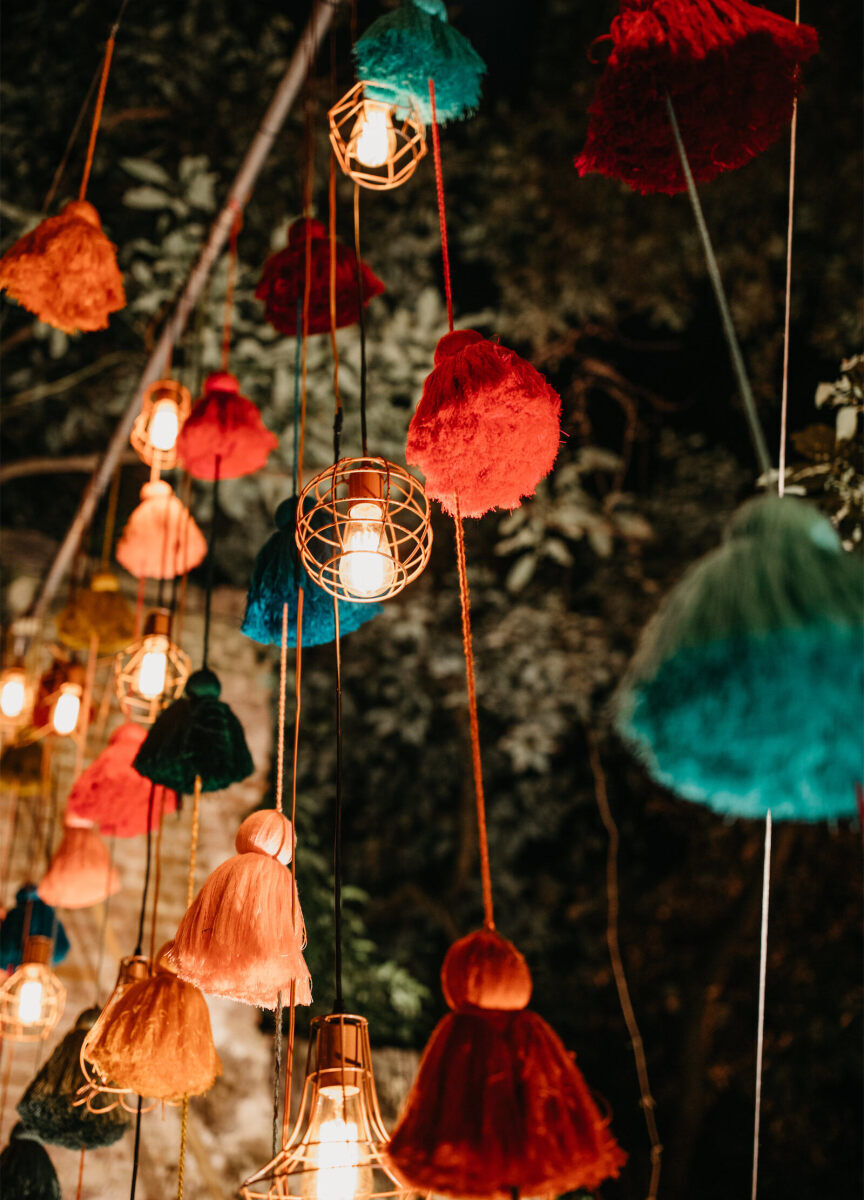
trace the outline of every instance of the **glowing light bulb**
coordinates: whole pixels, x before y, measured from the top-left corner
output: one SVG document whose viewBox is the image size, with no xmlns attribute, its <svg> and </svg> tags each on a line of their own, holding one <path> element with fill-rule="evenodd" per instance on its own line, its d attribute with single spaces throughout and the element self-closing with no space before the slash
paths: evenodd
<svg viewBox="0 0 864 1200">
<path fill-rule="evenodd" d="M 389 106 L 372 102 L 366 101 L 353 132 L 351 139 L 354 157 L 363 165 L 370 168 L 377 168 L 383 166 L 396 150 L 396 135 Z"/>
<path fill-rule="evenodd" d="M 173 400 L 168 399 L 159 402 L 155 405 L 152 415 L 149 428 L 149 439 L 154 449 L 161 452 L 168 452 L 174 448 L 179 434 L 180 424 L 177 406 Z"/>
<path fill-rule="evenodd" d="M 159 635 L 146 639 L 143 654 L 136 681 L 136 689 L 144 699 L 153 699 L 161 695 L 165 688 L 167 673 L 167 662 L 168 638 Z"/>
<path fill-rule="evenodd" d="M 359 1133 L 363 1122 L 359 1089 L 353 1086 L 331 1085 L 320 1088 L 304 1142 L 306 1168 L 302 1181 L 302 1195 L 310 1200 L 362 1200 L 371 1195 L 373 1184 L 372 1170 L 369 1165 L 369 1142 Z"/>
<path fill-rule="evenodd" d="M 61 686 L 59 695 L 55 703 L 52 716 L 52 721 L 54 732 L 60 735 L 69 735 L 74 731 L 77 725 L 80 712 L 82 691 L 81 685 L 66 683 Z"/>
<path fill-rule="evenodd" d="M 18 997 L 18 1019 L 23 1025 L 38 1022 L 42 1015 L 43 985 L 41 979 L 27 979 L 21 986 Z"/>
<path fill-rule="evenodd" d="M 384 592 L 392 585 L 396 572 L 396 567 L 386 533 L 381 504 L 375 501 L 363 500 L 350 505 L 343 541 L 343 552 L 339 562 L 339 572 L 342 585 L 346 592 L 357 597 L 371 598 Z"/>
<path fill-rule="evenodd" d="M 18 670 L 8 672 L 0 687 L 0 711 L 6 718 L 13 719 L 18 718 L 23 713 L 26 701 L 26 685 L 24 673 Z"/>
</svg>

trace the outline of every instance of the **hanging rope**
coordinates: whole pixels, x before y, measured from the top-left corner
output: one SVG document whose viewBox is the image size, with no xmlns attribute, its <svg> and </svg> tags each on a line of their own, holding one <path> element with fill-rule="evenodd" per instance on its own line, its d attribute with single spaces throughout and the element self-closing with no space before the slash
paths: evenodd
<svg viewBox="0 0 864 1200">
<path fill-rule="evenodd" d="M 94 1006 L 101 1007 L 98 1002 L 101 989 L 101 977 L 106 945 L 111 896 L 110 889 L 110 882 L 115 864 L 116 834 L 112 833 L 109 845 L 109 858 L 106 875 L 106 898 L 103 905 L 103 913 L 99 941 L 99 948 L 95 971 L 94 988 Z"/>
<path fill-rule="evenodd" d="M 94 92 L 103 70 L 103 66 L 101 62 L 95 70 L 83 102 L 80 108 L 71 133 L 60 161 L 56 169 L 50 186 L 42 205 L 42 213 L 47 215 L 64 172 Z"/>
<path fill-rule="evenodd" d="M 165 799 L 165 788 L 160 788 L 159 820 L 156 838 L 155 867 L 149 956 L 151 960 L 155 964 L 156 934 L 157 920 L 161 883 L 161 863 L 162 841 Z"/>
<path fill-rule="evenodd" d="M 670 99 L 667 94 L 666 105 L 673 134 L 687 185 L 688 193 L 706 261 L 708 272 L 720 313 L 722 326 L 724 332 L 759 468 L 763 475 L 769 475 L 772 469 L 771 462 L 750 384 L 709 233 L 679 128 L 676 115 Z"/>
<path fill-rule="evenodd" d="M 119 494 L 119 490 L 122 470 L 122 464 L 118 464 L 113 475 L 108 498 L 103 539 L 100 568 L 103 572 L 108 570 L 113 540 Z"/>
<path fill-rule="evenodd" d="M 336 737 L 336 784 L 333 855 L 334 885 L 334 960 L 335 992 L 334 1013 L 344 1012 L 343 985 L 342 925 L 342 827 L 343 805 L 343 756 L 341 657 L 338 600 L 333 597 L 335 633 L 334 641 L 336 674 L 335 703 Z"/>
<path fill-rule="evenodd" d="M 198 839 L 200 825 L 201 781 L 200 776 L 196 776 L 193 791 L 193 805 L 186 901 L 186 910 L 191 906 L 194 895 L 194 889 Z M 181 1113 L 180 1145 L 178 1156 L 177 1200 L 183 1200 L 185 1176 L 185 1164 L 188 1128 L 189 1094 L 184 1094 Z"/>
<path fill-rule="evenodd" d="M 440 231 L 443 271 L 449 330 L 453 333 L 454 326 L 449 251 L 447 235 L 445 200 L 439 134 L 435 96 L 434 80 L 429 78 L 429 87 L 432 127 L 433 152 Z"/>
<path fill-rule="evenodd" d="M 180 1145 L 178 1160 L 177 1200 L 183 1200 L 185 1177 L 185 1161 L 188 1130 L 189 1098 L 188 1092 L 183 1098 L 181 1112 Z"/>
<path fill-rule="evenodd" d="M 100 124 L 103 105 L 116 37 L 128 0 L 123 0 L 120 9 L 110 32 L 106 45 L 102 69 L 91 128 L 83 173 L 78 197 L 82 202 L 85 198 Z"/>
<path fill-rule="evenodd" d="M 133 1152 L 132 1175 L 130 1193 L 130 1200 L 135 1200 L 139 1162 L 140 1143 L 142 1108 L 142 1097 L 138 1095 L 137 1102 L 137 1106 Z"/>
<path fill-rule="evenodd" d="M 339 359 L 336 324 L 336 164 L 335 157 L 331 152 L 329 166 L 328 212 L 329 260 L 329 296 L 330 336 L 333 359 L 333 387 L 335 404 L 333 430 L 333 449 L 334 463 L 339 461 L 343 418 L 343 408 L 339 385 Z"/>
<path fill-rule="evenodd" d="M 235 214 L 230 233 L 226 282 L 225 311 L 222 339 L 221 354 L 222 370 L 227 372 L 229 367 L 234 295 L 236 283 L 238 256 L 238 244 L 239 234 L 242 227 L 242 209 L 235 203 Z"/>
<path fill-rule="evenodd" d="M 759 1142 L 760 1135 L 762 1080 L 767 964 L 767 953 L 772 833 L 772 818 L 770 808 L 765 819 L 765 831 L 760 943 L 759 984 L 757 1030 L 754 1125 L 751 1196 L 751 1200 L 756 1200 L 758 1187 Z"/>
<path fill-rule="evenodd" d="M 358 294 L 358 320 L 360 339 L 360 359 L 361 363 L 360 386 L 360 408 L 362 453 L 365 458 L 368 454 L 367 443 L 367 419 L 366 415 L 367 393 L 367 373 L 365 311 L 362 274 L 362 265 L 360 253 L 360 186 L 355 182 L 353 211 L 354 221 L 354 241 L 356 265 L 356 275 Z"/>
<path fill-rule="evenodd" d="M 205 670 L 208 666 L 211 620 L 211 607 L 214 576 L 214 557 L 217 529 L 218 505 L 218 499 L 220 476 L 221 456 L 216 454 L 215 463 L 215 476 L 213 481 L 212 498 L 212 512 L 209 543 L 208 548 L 208 560 L 205 593 L 204 627 L 203 640 L 202 666 Z"/>
<path fill-rule="evenodd" d="M 790 148 L 787 227 L 783 349 L 779 454 L 778 459 L 778 493 L 781 498 L 785 494 L 785 481 L 788 403 L 791 301 L 792 246 L 793 242 L 796 162 L 798 106 L 797 91 L 793 99 L 790 133 Z M 800 24 L 800 0 L 796 0 L 795 11 L 795 25 Z"/>
<path fill-rule="evenodd" d="M 152 847 L 152 835 L 151 831 L 156 783 L 151 783 L 148 799 L 147 816 L 145 870 L 141 904 L 139 914 L 138 930 L 135 949 L 133 953 L 137 956 L 142 954 L 142 950 L 147 901 L 151 869 Z"/>
<path fill-rule="evenodd" d="M 76 1194 L 76 1200 L 81 1200 L 82 1196 L 83 1179 L 86 1150 L 86 1147 L 82 1145 L 80 1153 L 79 1167 Z"/>
</svg>

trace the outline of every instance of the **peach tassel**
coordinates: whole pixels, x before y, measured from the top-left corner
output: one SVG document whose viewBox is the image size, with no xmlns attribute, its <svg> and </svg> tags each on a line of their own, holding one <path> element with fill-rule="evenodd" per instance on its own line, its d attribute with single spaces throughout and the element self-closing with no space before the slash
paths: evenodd
<svg viewBox="0 0 864 1200">
<path fill-rule="evenodd" d="M 68 815 L 65 823 L 63 837 L 38 888 L 39 899 L 54 907 L 75 909 L 89 907 L 103 901 L 120 890 L 120 879 L 116 868 L 112 862 L 107 848 L 99 836 L 92 822 Z"/>
<path fill-rule="evenodd" d="M 145 484 L 140 491 L 141 502 L 130 515 L 116 547 L 116 560 L 129 572 L 138 578 L 171 579 L 178 575 L 184 575 L 203 561 L 207 551 L 206 540 L 191 514 L 165 480 L 154 480 Z"/>
</svg>

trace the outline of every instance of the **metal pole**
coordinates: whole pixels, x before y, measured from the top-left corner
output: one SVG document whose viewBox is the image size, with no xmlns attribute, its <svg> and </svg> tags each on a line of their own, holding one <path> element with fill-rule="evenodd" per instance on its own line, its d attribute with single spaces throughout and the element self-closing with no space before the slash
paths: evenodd
<svg viewBox="0 0 864 1200">
<path fill-rule="evenodd" d="M 145 366 L 132 400 L 113 433 L 102 459 L 87 485 L 74 518 L 48 572 L 31 611 L 35 618 L 43 617 L 69 567 L 103 493 L 126 446 L 132 426 L 141 406 L 143 394 L 148 386 L 159 379 L 169 359 L 171 350 L 182 334 L 212 268 L 228 238 L 236 216 L 250 196 L 262 167 L 310 68 L 322 39 L 330 24 L 339 0 L 315 0 L 308 23 L 235 178 L 224 206 L 210 230 L 210 234 L 173 313 L 168 321 Z"/>
</svg>

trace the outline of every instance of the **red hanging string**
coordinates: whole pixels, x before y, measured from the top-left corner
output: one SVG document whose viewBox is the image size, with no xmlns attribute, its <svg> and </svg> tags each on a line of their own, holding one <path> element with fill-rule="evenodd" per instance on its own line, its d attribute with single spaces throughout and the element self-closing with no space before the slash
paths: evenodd
<svg viewBox="0 0 864 1200">
<path fill-rule="evenodd" d="M 445 201 L 440 145 L 436 106 L 434 81 L 430 77 L 429 82 L 430 103 L 432 116 L 432 129 L 433 151 L 441 241 L 445 293 L 447 306 L 449 329 L 451 333 L 454 328 L 449 252 L 447 237 Z"/>
<path fill-rule="evenodd" d="M 93 160 L 107 83 L 115 42 L 115 31 L 113 30 L 107 41 L 100 81 L 96 101 L 88 146 L 79 194 L 79 201 L 85 199 Z"/>
</svg>

